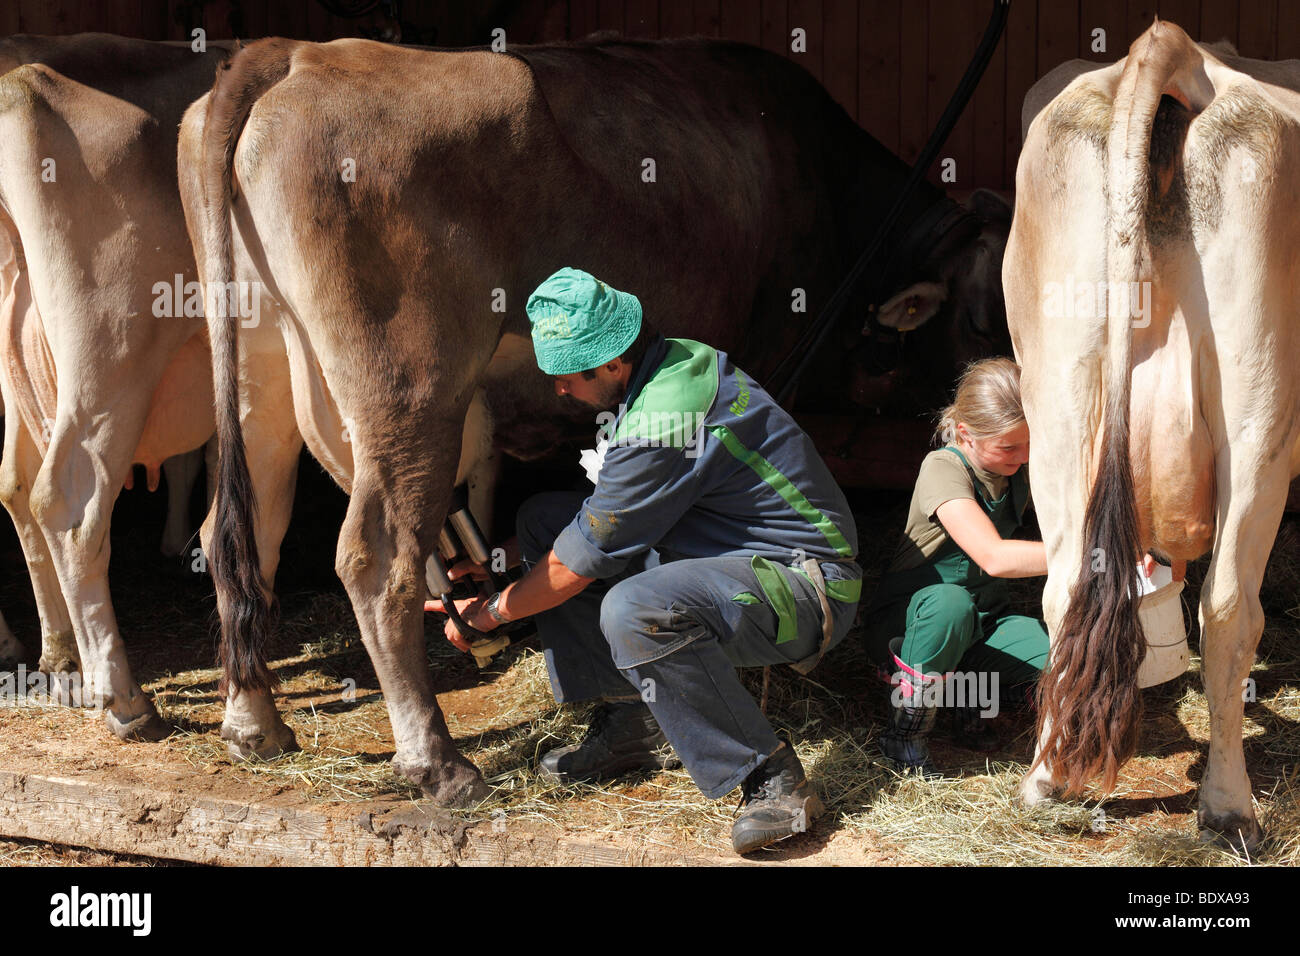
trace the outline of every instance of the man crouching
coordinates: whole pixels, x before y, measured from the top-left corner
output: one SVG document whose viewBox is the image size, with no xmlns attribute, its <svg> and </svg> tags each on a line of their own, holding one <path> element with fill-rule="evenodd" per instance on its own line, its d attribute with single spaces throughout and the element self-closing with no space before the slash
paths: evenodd
<svg viewBox="0 0 1300 956">
<path fill-rule="evenodd" d="M 789 743 L 779 738 L 739 679 L 736 667 L 788 664 L 806 674 L 852 627 L 861 589 L 856 527 L 844 496 L 807 436 L 764 390 L 713 347 L 687 339 L 665 339 L 644 320 L 639 300 L 575 269 L 561 269 L 540 285 L 527 302 L 536 359 L 558 391 L 598 409 L 601 438 L 587 471 L 596 483 L 592 493 L 539 493 L 517 515 L 518 545 L 527 574 L 487 600 L 466 600 L 458 608 L 471 625 L 485 631 L 522 617 L 535 616 L 556 702 L 603 701 L 582 741 L 544 754 L 538 773 L 559 782 L 590 781 L 683 763 L 704 795 L 716 800 L 741 785 L 745 807 L 731 829 L 734 849 L 743 854 L 806 830 L 824 808 Z M 454 624 L 448 620 L 447 637 L 464 648 Z"/>
</svg>

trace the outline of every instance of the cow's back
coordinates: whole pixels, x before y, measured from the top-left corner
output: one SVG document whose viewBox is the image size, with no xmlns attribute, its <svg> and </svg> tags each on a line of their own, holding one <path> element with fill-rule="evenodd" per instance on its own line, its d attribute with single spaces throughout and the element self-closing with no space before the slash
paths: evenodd
<svg viewBox="0 0 1300 956">
<path fill-rule="evenodd" d="M 87 33 L 68 36 L 16 35 L 0 39 L 0 76 L 21 65 L 42 64 L 73 81 L 127 101 L 156 116 L 179 119 L 185 107 L 209 87 L 218 65 L 227 54 L 227 44 L 209 44 L 206 52 L 196 52 L 187 44 L 161 43 L 101 33 Z"/>
<path fill-rule="evenodd" d="M 505 290 L 505 331 L 528 334 L 522 306 L 536 284 L 561 265 L 580 266 L 641 297 L 647 313 L 666 333 L 693 336 L 729 350 L 746 370 L 763 381 L 821 309 L 894 200 L 907 168 L 856 125 L 804 69 L 776 55 L 741 44 L 695 39 L 665 42 L 582 43 L 520 48 L 516 57 L 481 51 L 415 51 L 356 40 L 294 45 L 288 75 L 259 98 L 242 133 L 234 171 L 247 184 L 268 175 L 267 194 L 290 190 L 289 207 L 352 221 L 359 246 L 348 250 L 347 228 L 319 238 L 340 255 L 372 257 L 376 283 L 395 268 L 428 268 L 429 289 L 444 286 L 448 263 L 473 261 L 460 274 L 479 287 L 474 302 Z M 400 220 L 413 208 L 421 212 L 400 231 L 413 236 L 437 220 L 457 247 L 383 249 L 373 223 Z M 901 221 L 908 222 L 940 195 L 923 183 Z M 830 341 L 823 350 L 843 362 L 842 350 Z M 357 175 L 345 183 L 341 174 L 349 161 Z"/>
<path fill-rule="evenodd" d="M 16 36 L 0 39 L 0 223 L 8 253 L 2 266 L 5 288 L 20 293 L 7 300 L 0 321 L 4 343 L 17 358 L 11 365 L 15 405 L 42 447 L 53 420 L 56 386 L 51 352 L 63 347 L 79 353 L 78 337 L 91 335 L 99 348 L 121 347 L 105 327 L 93 327 L 83 305 L 86 296 L 102 296 L 106 315 L 148 315 L 154 303 L 153 282 L 194 275 L 192 254 L 186 239 L 176 183 L 176 131 L 184 108 L 208 87 L 225 50 L 216 45 L 201 53 L 181 44 L 163 44 L 99 33 L 58 37 Z M 173 322 L 166 328 L 169 337 L 193 330 L 194 323 Z M 140 449 L 146 451 L 156 430 L 147 427 Z"/>
<path fill-rule="evenodd" d="M 708 245 L 746 251 L 733 265 L 748 286 L 764 289 L 740 322 L 735 315 L 707 315 L 692 307 L 691 289 L 669 292 L 658 315 L 670 326 L 676 315 L 691 315 L 683 331 L 726 348 L 761 381 L 794 344 L 803 324 L 820 310 L 897 197 L 907 167 L 856 124 L 805 69 L 778 54 L 745 44 L 698 37 L 658 42 L 626 40 L 517 48 L 517 55 L 527 62 L 562 138 L 590 174 L 609 186 L 623 209 L 653 204 L 662 214 L 661 228 L 675 229 L 683 236 L 716 230 Z M 904 226 L 942 195 L 922 182 L 901 219 Z M 806 313 L 791 313 L 791 289 L 800 287 L 807 297 Z M 656 180 L 647 184 L 641 174 L 652 159 Z M 880 188 L 864 189 L 861 183 L 871 174 Z"/>
<path fill-rule="evenodd" d="M 527 335 L 523 303 L 539 282 L 561 265 L 579 266 L 641 297 L 647 314 L 666 334 L 689 335 L 732 350 L 750 373 L 763 379 L 829 297 L 874 220 L 846 210 L 857 197 L 835 196 L 836 183 L 860 174 L 874 144 L 802 69 L 752 47 L 704 42 L 525 48 L 519 58 L 482 51 L 415 51 L 357 40 L 285 45 L 286 74 L 255 100 L 233 159 L 236 178 L 254 210 L 264 210 L 267 249 L 294 249 L 273 281 L 291 303 L 309 298 L 318 280 L 306 264 L 340 257 L 367 264 L 358 274 L 395 296 L 402 282 L 423 289 L 461 322 L 471 322 L 504 292 L 503 331 Z M 362 288 L 331 288 L 330 302 L 361 302 Z M 335 341 L 320 343 L 323 354 L 342 354 L 347 334 L 339 327 Z M 310 232 L 279 225 L 303 214 L 314 222 Z M 311 335 L 331 337 L 327 314 Z M 804 313 L 792 310 L 796 289 L 807 305 Z M 539 398 L 556 414 L 553 396 Z"/>
</svg>

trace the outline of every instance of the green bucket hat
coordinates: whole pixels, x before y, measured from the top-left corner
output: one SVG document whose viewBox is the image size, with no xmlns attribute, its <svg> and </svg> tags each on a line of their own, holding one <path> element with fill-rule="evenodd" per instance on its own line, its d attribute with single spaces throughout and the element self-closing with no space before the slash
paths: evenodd
<svg viewBox="0 0 1300 956">
<path fill-rule="evenodd" d="M 566 375 L 597 368 L 624 353 L 636 339 L 642 324 L 642 306 L 634 295 L 616 290 L 583 271 L 566 267 L 555 272 L 535 290 L 526 303 L 537 362 L 542 371 L 551 376 Z"/>
</svg>

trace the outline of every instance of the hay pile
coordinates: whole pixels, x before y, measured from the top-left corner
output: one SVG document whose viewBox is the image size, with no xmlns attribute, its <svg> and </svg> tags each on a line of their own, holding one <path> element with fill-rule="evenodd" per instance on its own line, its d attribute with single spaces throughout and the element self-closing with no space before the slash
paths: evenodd
<svg viewBox="0 0 1300 956">
<path fill-rule="evenodd" d="M 1300 791 L 1296 759 L 1300 736 L 1300 692 L 1291 684 L 1260 700 L 1246 723 L 1252 778 L 1258 785 L 1270 777 L 1270 752 L 1291 769 L 1258 794 L 1258 811 L 1270 837 L 1252 861 L 1198 843 L 1181 800 L 1171 797 L 1169 810 L 1115 811 L 1116 804 L 1149 802 L 1153 782 L 1178 795 L 1195 785 L 1164 765 L 1190 742 L 1202 751 L 1209 733 L 1198 675 L 1191 674 L 1148 699 L 1149 731 L 1117 790 L 1108 800 L 1050 804 L 1030 811 L 1013 798 L 1032 743 L 1032 728 L 1026 718 L 1007 718 L 1005 726 L 1015 737 L 994 761 L 936 742 L 936 753 L 949 776 L 933 781 L 898 775 L 878 754 L 873 743 L 884 725 L 884 709 L 791 673 L 773 672 L 768 711 L 777 729 L 788 733 L 834 819 L 817 830 L 845 829 L 917 863 L 948 865 L 1240 865 L 1248 862 L 1290 866 L 1300 862 Z M 447 713 L 452 734 L 495 789 L 494 797 L 471 815 L 543 824 L 576 832 L 636 834 L 644 843 L 726 852 L 736 800 L 706 801 L 683 770 L 629 778 L 611 784 L 558 787 L 539 780 L 532 770 L 542 752 L 581 737 L 591 708 L 556 706 L 551 699 L 543 656 L 529 647 L 510 652 L 493 685 L 492 698 L 501 708 L 491 718 L 469 719 Z M 391 739 L 385 706 L 377 694 L 367 694 L 345 709 L 299 708 L 285 715 L 304 750 L 274 762 L 229 765 L 223 745 L 211 731 L 172 738 L 197 769 L 220 765 L 224 771 L 290 784 L 321 800 L 360 800 L 388 793 L 418 800 L 419 793 L 390 769 Z M 285 685 L 291 695 L 321 684 L 329 669 L 305 671 Z M 379 752 L 360 753 L 354 748 L 359 737 L 373 739 Z M 315 660 L 320 646 L 309 645 L 299 663 Z M 845 647 L 838 663 L 850 665 L 857 651 Z M 1017 749 L 1024 757 L 1007 759 Z"/>
<path fill-rule="evenodd" d="M 886 721 L 885 693 L 853 639 L 835 650 L 809 680 L 783 668 L 772 671 L 769 712 L 775 727 L 789 735 L 831 812 L 804 841 L 848 833 L 905 861 L 945 865 L 1296 865 L 1300 858 L 1300 530 L 1288 519 L 1278 540 L 1263 595 L 1268 624 L 1254 671 L 1256 700 L 1246 706 L 1246 752 L 1259 814 L 1269 837 L 1252 860 L 1198 843 L 1194 835 L 1195 788 L 1203 772 L 1210 727 L 1196 657 L 1187 676 L 1145 692 L 1147 713 L 1140 749 L 1112 795 L 1026 810 L 1013 797 L 1033 748 L 1033 725 L 1028 714 L 997 717 L 1004 745 L 989 757 L 953 748 L 937 737 L 934 755 L 947 777 L 932 781 L 900 776 L 879 757 L 875 742 Z M 729 832 L 738 795 L 717 802 L 704 799 L 683 770 L 636 777 L 601 786 L 556 787 L 538 780 L 532 769 L 542 752 L 580 738 L 590 714 L 588 707 L 557 707 L 551 698 L 543 659 L 534 646 L 513 647 L 482 675 L 441 638 L 440 618 L 431 617 L 427 631 L 430 662 L 441 683 L 457 688 L 442 697 L 452 735 L 496 791 L 475 817 L 500 816 L 585 833 L 623 833 L 645 843 L 729 853 Z M 214 669 L 169 674 L 147 686 L 167 714 L 187 729 L 169 742 L 197 767 L 285 782 L 320 800 L 360 800 L 387 793 L 416 800 L 418 792 L 391 772 L 392 737 L 385 708 L 344 596 L 320 593 L 285 617 L 282 645 L 291 651 L 275 663 L 282 677 L 281 708 L 304 750 L 272 763 L 230 765 L 215 731 L 222 716 Z M 901 501 L 859 523 L 862 540 L 894 540 L 906 503 Z M 1184 597 L 1194 653 L 1198 647 L 1195 604 L 1206 564 L 1191 567 Z M 487 681 L 486 702 L 474 713 L 458 712 L 456 694 Z M 1014 587 L 1020 607 L 1034 612 L 1042 582 L 1026 581 Z M 882 552 L 867 569 L 866 594 L 887 555 Z M 744 677 L 757 698 L 762 674 L 755 670 Z M 342 693 L 348 679 L 358 688 L 351 700 Z"/>
</svg>

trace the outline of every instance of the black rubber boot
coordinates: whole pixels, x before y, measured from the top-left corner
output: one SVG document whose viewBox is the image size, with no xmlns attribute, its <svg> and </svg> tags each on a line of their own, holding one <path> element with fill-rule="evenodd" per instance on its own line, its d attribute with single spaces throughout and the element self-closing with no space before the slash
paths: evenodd
<svg viewBox="0 0 1300 956">
<path fill-rule="evenodd" d="M 538 775 L 544 779 L 561 784 L 596 781 L 620 776 L 633 771 L 670 769 L 681 765 L 647 706 L 640 701 L 630 702 L 604 702 L 595 712 L 585 735 L 579 743 L 551 750 L 543 756 L 538 766 Z"/>
<path fill-rule="evenodd" d="M 825 812 L 825 807 L 815 791 L 807 781 L 802 767 L 790 744 L 783 742 L 776 752 L 750 774 L 742 785 L 742 812 L 732 826 L 733 847 L 738 854 L 744 854 L 808 830 L 814 820 Z"/>
<path fill-rule="evenodd" d="M 933 697 L 940 678 L 919 676 L 901 660 L 902 638 L 895 638 L 890 645 L 896 668 L 892 681 L 894 689 L 891 693 L 891 719 L 888 728 L 879 737 L 879 746 L 886 757 L 896 762 L 905 770 L 910 770 L 927 777 L 938 775 L 929 759 L 928 735 L 933 730 L 938 710 L 934 705 L 912 705 L 906 702 L 912 700 L 922 701 L 928 692 Z"/>
<path fill-rule="evenodd" d="M 878 740 L 883 754 L 906 770 L 911 770 L 923 776 L 937 776 L 930 758 L 928 736 L 934 726 L 937 709 L 933 707 L 914 707 L 906 705 L 894 705 L 890 725 Z"/>
</svg>

